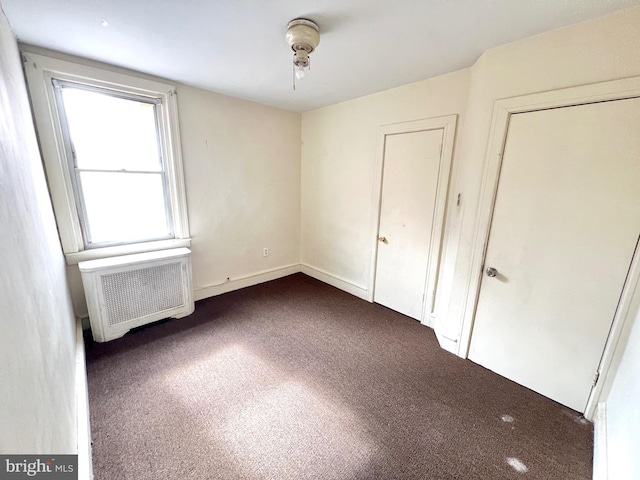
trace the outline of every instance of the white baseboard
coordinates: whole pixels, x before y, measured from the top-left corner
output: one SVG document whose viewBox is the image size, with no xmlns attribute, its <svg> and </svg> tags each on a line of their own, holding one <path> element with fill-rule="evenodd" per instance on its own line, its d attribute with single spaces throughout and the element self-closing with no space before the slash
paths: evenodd
<svg viewBox="0 0 640 480">
<path fill-rule="evenodd" d="M 459 356 L 458 351 L 458 342 L 454 340 L 448 338 L 442 335 L 437 328 L 434 328 L 434 331 L 439 344 L 441 348 L 455 355 Z"/>
<path fill-rule="evenodd" d="M 593 470 L 593 480 L 608 480 L 608 466 L 607 443 L 607 431 L 606 408 L 606 403 L 602 402 L 597 404 L 594 421 L 594 447 Z"/>
<path fill-rule="evenodd" d="M 421 324 L 430 328 L 433 329 L 435 325 L 435 314 L 431 313 L 433 314 L 425 314 L 424 318 L 420 321 Z"/>
<path fill-rule="evenodd" d="M 296 273 L 300 272 L 300 264 L 293 264 L 287 266 L 259 272 L 249 275 L 237 278 L 229 279 L 231 280 L 218 284 L 194 289 L 194 300 L 196 301 L 240 289 L 255 285 L 287 276 Z"/>
<path fill-rule="evenodd" d="M 273 280 L 287 276 L 296 273 L 301 272 L 316 279 L 333 286 L 353 295 L 368 301 L 368 289 L 317 268 L 304 264 L 294 264 L 287 266 L 260 272 L 254 274 L 232 279 L 228 281 L 215 285 L 208 286 L 194 289 L 194 298 L 196 301 Z"/>
<path fill-rule="evenodd" d="M 356 284 L 352 282 L 317 268 L 306 264 L 301 264 L 301 272 L 316 279 L 333 286 L 339 289 L 365 300 L 369 301 L 368 294 L 368 288 Z"/>
<path fill-rule="evenodd" d="M 453 354 L 458 355 L 458 341 L 443 335 L 442 329 L 439 327 L 442 321 L 436 313 L 431 314 L 433 328 L 436 335 L 436 337 L 441 348 Z"/>
<path fill-rule="evenodd" d="M 78 463 L 78 480 L 93 480 L 93 475 L 90 426 L 88 393 L 85 349 L 83 335 L 82 320 L 77 318 L 76 325 L 76 394 L 77 416 L 77 441 Z"/>
</svg>

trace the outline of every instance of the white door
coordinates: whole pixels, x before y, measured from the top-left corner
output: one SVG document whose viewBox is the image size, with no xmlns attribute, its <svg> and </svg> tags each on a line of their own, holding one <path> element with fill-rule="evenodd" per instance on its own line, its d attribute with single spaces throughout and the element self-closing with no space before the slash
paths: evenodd
<svg viewBox="0 0 640 480">
<path fill-rule="evenodd" d="M 500 374 L 578 411 L 584 411 L 640 231 L 640 99 L 629 99 L 511 115 L 508 131 L 469 354 L 470 359 Z M 486 268 L 496 269 L 497 275 L 488 277 Z"/>
<path fill-rule="evenodd" d="M 379 234 L 380 240 L 378 248 L 374 295 L 374 301 L 413 318 L 421 320 L 427 277 L 440 164 L 443 135 L 443 129 L 386 135 L 384 159 Z"/>
</svg>

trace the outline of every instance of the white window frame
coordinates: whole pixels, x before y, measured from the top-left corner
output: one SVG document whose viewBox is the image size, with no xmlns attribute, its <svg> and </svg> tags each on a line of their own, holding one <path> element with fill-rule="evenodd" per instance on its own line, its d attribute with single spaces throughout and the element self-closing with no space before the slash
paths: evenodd
<svg viewBox="0 0 640 480">
<path fill-rule="evenodd" d="M 178 122 L 176 90 L 174 86 L 125 74 L 23 51 L 26 76 L 51 196 L 63 250 L 69 265 L 86 260 L 173 248 L 190 246 L 186 198 Z M 64 143 L 64 135 L 59 116 L 53 79 L 113 90 L 152 99 L 158 99 L 162 106 L 159 110 L 159 128 L 165 160 L 169 208 L 173 225 L 174 238 L 170 239 L 92 248 L 86 248 L 79 216 L 81 211 L 74 194 L 72 174 L 69 168 L 68 158 Z"/>
</svg>

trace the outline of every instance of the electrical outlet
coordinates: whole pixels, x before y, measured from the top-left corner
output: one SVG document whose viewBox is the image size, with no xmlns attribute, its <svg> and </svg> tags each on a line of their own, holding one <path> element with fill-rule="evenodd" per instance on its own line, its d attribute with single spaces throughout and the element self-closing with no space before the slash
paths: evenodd
<svg viewBox="0 0 640 480">
<path fill-rule="evenodd" d="M 265 257 L 269 256 L 269 249 L 268 247 L 264 247 L 263 250 L 263 256 Z"/>
</svg>

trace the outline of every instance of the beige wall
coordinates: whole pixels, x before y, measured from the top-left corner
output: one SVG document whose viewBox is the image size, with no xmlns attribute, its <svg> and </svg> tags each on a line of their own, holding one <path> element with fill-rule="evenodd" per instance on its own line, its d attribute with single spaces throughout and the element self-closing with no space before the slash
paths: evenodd
<svg viewBox="0 0 640 480">
<path fill-rule="evenodd" d="M 0 139 L 0 223 L 3 233 L 0 237 L 0 363 L 0 452 L 7 454 L 71 454 L 77 452 L 75 383 L 76 379 L 75 324 L 65 273 L 65 265 L 50 202 L 30 111 L 17 44 L 4 14 L 0 11 Z"/>
<path fill-rule="evenodd" d="M 302 264 L 312 269 L 311 274 L 321 273 L 321 278 L 334 282 L 363 298 L 367 296 L 372 258 L 372 239 L 374 235 L 374 171 L 379 126 L 452 114 L 458 114 L 458 135 L 464 122 L 470 71 L 467 69 L 305 113 L 302 118 Z M 455 176 L 457 155 L 454 155 L 453 170 Z"/>
<path fill-rule="evenodd" d="M 448 278 L 441 283 L 439 309 L 443 330 L 449 338 L 460 340 L 463 316 L 462 307 L 466 298 L 470 269 L 470 262 L 476 224 L 479 193 L 494 103 L 499 99 L 640 75 L 640 38 L 638 27 L 640 23 L 640 6 L 590 21 L 533 37 L 486 51 L 474 66 L 472 72 L 465 129 L 460 143 L 459 172 L 453 188 L 462 193 L 463 200 L 460 214 L 451 224 L 443 269 Z"/>
<path fill-rule="evenodd" d="M 245 277 L 294 265 L 297 269 L 300 256 L 300 114 L 286 111 L 181 85 L 177 88 L 190 229 L 192 240 L 194 284 L 196 299 L 218 293 L 230 287 L 225 284 L 227 277 L 241 285 Z M 269 257 L 263 257 L 263 247 L 269 247 Z"/>
</svg>

